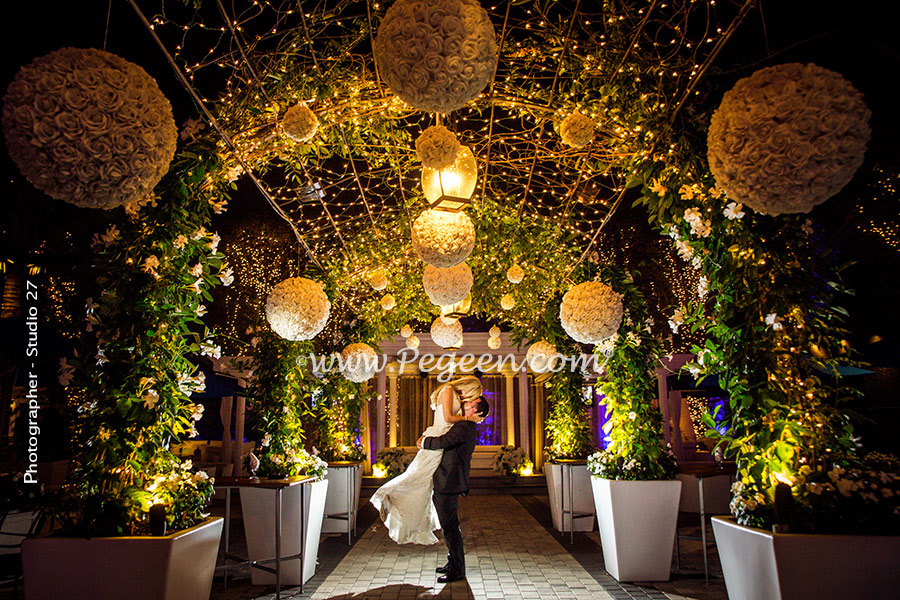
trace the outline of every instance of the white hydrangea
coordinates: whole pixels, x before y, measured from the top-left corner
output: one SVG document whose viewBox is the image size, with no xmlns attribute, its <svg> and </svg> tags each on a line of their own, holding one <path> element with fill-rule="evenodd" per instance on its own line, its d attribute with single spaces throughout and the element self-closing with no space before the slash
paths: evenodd
<svg viewBox="0 0 900 600">
<path fill-rule="evenodd" d="M 432 323 L 431 330 L 431 336 L 434 343 L 443 348 L 458 348 L 462 345 L 463 331 L 462 325 L 457 318 L 448 323 L 444 319 L 438 318 Z"/>
<path fill-rule="evenodd" d="M 600 282 L 590 281 L 573 286 L 564 296 L 560 306 L 560 320 L 564 329 L 571 338 L 582 343 L 595 344 L 616 333 L 622 321 L 623 313 L 622 295 L 617 293 L 609 286 Z"/>
<path fill-rule="evenodd" d="M 298 103 L 287 110 L 282 119 L 282 129 L 286 136 L 294 141 L 302 143 L 309 141 L 315 136 L 319 124 L 318 119 L 314 112 L 304 103 Z"/>
<path fill-rule="evenodd" d="M 560 125 L 560 133 L 563 143 L 574 148 L 581 148 L 591 143 L 594 139 L 595 133 L 596 122 L 592 119 L 582 114 L 577 110 L 566 117 Z"/>
<path fill-rule="evenodd" d="M 411 326 L 407 324 L 401 328 L 400 333 L 401 337 L 409 339 L 408 338 L 413 335 L 413 330 Z"/>
<path fill-rule="evenodd" d="M 839 74 L 813 64 L 790 63 L 762 69 L 739 81 L 724 96 L 721 104 L 712 117 L 708 135 L 708 159 L 717 187 L 725 191 L 729 199 L 746 205 L 758 212 L 774 216 L 786 213 L 806 213 L 835 194 L 849 182 L 861 163 L 871 133 L 869 125 L 870 112 L 858 91 Z"/>
<path fill-rule="evenodd" d="M 413 349 L 417 349 L 420 344 L 419 338 L 415 335 L 410 335 L 406 340 L 406 347 Z"/>
<path fill-rule="evenodd" d="M 328 320 L 331 306 L 327 296 L 318 282 L 302 277 L 286 279 L 275 286 L 268 296 L 266 303 L 266 317 L 274 332 L 283 338 L 294 341 L 310 340 L 323 330 Z"/>
<path fill-rule="evenodd" d="M 519 264 L 515 263 L 507 271 L 507 278 L 509 282 L 513 284 L 517 284 L 521 282 L 524 278 L 525 273 L 523 268 Z"/>
<path fill-rule="evenodd" d="M 498 337 L 489 337 L 488 342 L 487 340 L 487 345 L 490 349 L 495 350 L 499 349 L 502 345 L 502 339 Z"/>
<path fill-rule="evenodd" d="M 149 195 L 168 169 L 176 148 L 177 130 L 170 105 L 153 79 L 139 66 L 110 53 L 95 49 L 62 48 L 39 58 L 19 69 L 4 98 L 2 125 L 9 154 L 27 179 L 37 188 L 52 197 L 80 207 L 110 209 L 123 205 L 134 206 Z"/>
<path fill-rule="evenodd" d="M 526 355 L 526 361 L 530 369 L 536 373 L 546 373 L 557 367 L 560 357 L 555 346 L 545 340 L 541 340 L 531 345 L 528 349 Z"/>
<path fill-rule="evenodd" d="M 372 272 L 367 276 L 367 281 L 372 288 L 377 291 L 382 291 L 388 286 L 388 280 L 384 272 L 380 269 Z"/>
<path fill-rule="evenodd" d="M 464 212 L 451 212 L 432 210 L 425 210 L 412 224 L 412 243 L 414 251 L 425 263 L 438 267 L 447 268 L 460 264 L 471 255 L 475 242 L 475 230 L 471 220 Z"/>
<path fill-rule="evenodd" d="M 381 308 L 386 311 L 389 311 L 396 307 L 396 302 L 394 296 L 390 294 L 386 294 L 381 298 L 380 303 Z"/>
<path fill-rule="evenodd" d="M 440 170 L 449 167 L 454 163 L 461 148 L 460 144 L 455 134 L 442 125 L 434 125 L 423 131 L 415 141 L 416 154 L 423 167 Z"/>
<path fill-rule="evenodd" d="M 387 11 L 375 38 L 373 50 L 380 74 L 394 93 L 414 108 L 430 112 L 446 113 L 459 108 L 477 97 L 492 78 L 497 58 L 497 49 L 494 28 L 487 13 L 476 0 L 397 0 Z"/>
<path fill-rule="evenodd" d="M 500 298 L 500 303 L 502 310 L 511 310 L 515 305 L 515 300 L 512 294 L 506 294 Z"/>
<path fill-rule="evenodd" d="M 470 293 L 473 283 L 473 276 L 471 268 L 464 262 L 453 267 L 447 268 L 442 268 L 426 265 L 422 278 L 423 287 L 430 301 L 434 304 L 441 306 L 451 305 L 463 300 Z"/>
<path fill-rule="evenodd" d="M 378 359 L 376 351 L 370 346 L 364 343 L 353 343 L 345 347 L 341 354 L 341 372 L 344 377 L 352 382 L 360 383 L 369 380 L 376 374 Z"/>
<path fill-rule="evenodd" d="M 489 332 L 489 336 L 492 337 L 498 337 L 501 335 L 501 331 L 499 327 L 495 325 L 490 328 Z"/>
</svg>

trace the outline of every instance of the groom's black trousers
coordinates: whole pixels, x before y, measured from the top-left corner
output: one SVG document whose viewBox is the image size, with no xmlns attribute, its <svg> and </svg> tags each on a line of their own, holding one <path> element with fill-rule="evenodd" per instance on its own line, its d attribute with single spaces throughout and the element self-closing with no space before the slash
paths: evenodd
<svg viewBox="0 0 900 600">
<path fill-rule="evenodd" d="M 433 495 L 433 501 L 444 536 L 448 551 L 448 575 L 465 575 L 465 561 L 462 536 L 459 524 L 458 511 L 458 504 L 459 494 L 442 494 L 435 491 Z"/>
</svg>

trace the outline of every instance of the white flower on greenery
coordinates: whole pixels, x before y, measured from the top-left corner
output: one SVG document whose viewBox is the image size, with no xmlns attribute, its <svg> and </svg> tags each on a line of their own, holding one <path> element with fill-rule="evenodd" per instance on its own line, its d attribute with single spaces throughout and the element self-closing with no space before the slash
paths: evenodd
<svg viewBox="0 0 900 600">
<path fill-rule="evenodd" d="M 694 256 L 694 251 L 691 245 L 687 241 L 683 240 L 676 240 L 675 245 L 677 251 L 679 256 L 685 260 L 691 260 Z"/>
<path fill-rule="evenodd" d="M 782 319 L 775 313 L 770 313 L 766 315 L 765 320 L 766 325 L 770 327 L 775 331 L 779 331 L 783 329 Z"/>
<path fill-rule="evenodd" d="M 141 398 L 143 402 L 146 409 L 151 410 L 155 407 L 159 400 L 159 396 L 157 391 L 153 389 L 148 389 L 142 394 Z"/>
<path fill-rule="evenodd" d="M 190 438 L 195 438 L 199 436 L 199 433 L 194 423 L 192 421 L 190 428 L 187 433 L 187 437 Z"/>
<path fill-rule="evenodd" d="M 462 325 L 456 318 L 449 323 L 439 317 L 432 324 L 430 331 L 433 342 L 437 345 L 443 348 L 457 348 L 462 345 L 463 337 L 463 330 Z"/>
<path fill-rule="evenodd" d="M 717 186 L 724 190 L 731 199 L 749 206 L 758 212 L 774 216 L 786 213 L 804 213 L 831 197 L 847 184 L 860 165 L 870 136 L 869 119 L 871 114 L 858 91 L 839 74 L 813 64 L 789 63 L 761 69 L 750 76 L 740 80 L 724 96 L 721 104 L 712 117 L 708 133 L 708 160 Z"/>
<path fill-rule="evenodd" d="M 225 175 L 225 179 L 230 183 L 236 181 L 245 172 L 244 167 L 239 164 L 237 164 L 226 170 Z"/>
<path fill-rule="evenodd" d="M 626 338 L 629 343 L 635 346 L 640 346 L 641 342 L 641 338 L 635 331 L 630 331 L 626 334 Z"/>
<path fill-rule="evenodd" d="M 234 282 L 233 269 L 229 268 L 223 269 L 218 275 L 219 279 L 225 287 L 229 286 Z"/>
<path fill-rule="evenodd" d="M 697 291 L 699 298 L 704 299 L 708 293 L 708 280 L 705 276 L 701 276 L 698 282 Z"/>
<path fill-rule="evenodd" d="M 120 206 L 134 206 L 136 200 L 148 195 L 166 172 L 175 152 L 177 133 L 170 105 L 152 78 L 139 66 L 110 53 L 95 49 L 63 48 L 40 57 L 19 69 L 4 98 L 2 121 L 8 152 L 23 174 L 32 184 L 52 197 L 81 207 L 110 209 Z"/>
<path fill-rule="evenodd" d="M 208 356 L 217 359 L 221 357 L 221 349 L 222 348 L 210 341 L 203 341 L 200 345 L 200 349 L 201 355 Z"/>
<path fill-rule="evenodd" d="M 560 125 L 560 133 L 563 143 L 574 148 L 581 148 L 591 143 L 594 139 L 595 133 L 596 122 L 578 111 L 575 111 L 566 117 Z"/>
<path fill-rule="evenodd" d="M 730 220 L 739 220 L 745 216 L 745 212 L 742 210 L 743 206 L 742 204 L 732 201 L 727 204 L 723 212 L 725 217 Z"/>
<path fill-rule="evenodd" d="M 202 404 L 192 404 L 192 412 L 191 417 L 193 421 L 197 421 L 201 420 L 204 412 L 205 408 Z"/>
<path fill-rule="evenodd" d="M 445 127 L 441 125 L 434 125 L 423 131 L 415 141 L 416 154 L 423 167 L 433 169 L 440 170 L 450 166 L 455 162 L 461 147 L 456 135 Z"/>
<path fill-rule="evenodd" d="M 227 211 L 228 202 L 227 198 L 223 198 L 217 202 L 211 198 L 209 202 L 215 214 L 222 214 Z"/>
<path fill-rule="evenodd" d="M 616 333 L 623 319 L 624 310 L 622 301 L 623 297 L 609 286 L 601 282 L 589 281 L 574 286 L 567 291 L 561 302 L 559 315 L 562 326 L 568 335 L 574 340 L 582 343 L 595 344 Z"/>
<path fill-rule="evenodd" d="M 688 201 L 692 200 L 696 197 L 697 193 L 693 186 L 685 184 L 680 187 L 679 192 L 681 199 Z"/>
<path fill-rule="evenodd" d="M 282 129 L 286 136 L 294 141 L 302 143 L 309 141 L 315 136 L 319 124 L 318 119 L 314 112 L 304 103 L 298 103 L 287 110 L 282 120 Z"/>
<path fill-rule="evenodd" d="M 195 282 L 187 286 L 189 290 L 196 294 L 200 294 L 202 290 L 201 287 L 204 282 L 203 278 L 197 278 Z"/>
<path fill-rule="evenodd" d="M 524 269 L 520 265 L 516 263 L 511 266 L 507 271 L 507 278 L 509 282 L 513 284 L 517 284 L 521 282 L 524 278 L 525 274 Z"/>
<path fill-rule="evenodd" d="M 379 303 L 381 307 L 384 311 L 390 311 L 396 307 L 396 301 L 393 295 L 387 294 L 381 298 Z"/>
<path fill-rule="evenodd" d="M 699 256 L 693 256 L 690 261 L 692 266 L 695 270 L 700 270 L 702 266 L 702 262 Z"/>
<path fill-rule="evenodd" d="M 688 363 L 687 368 L 691 375 L 694 379 L 698 379 L 702 375 L 704 370 L 701 366 Z"/>
<path fill-rule="evenodd" d="M 115 242 L 120 236 L 120 232 L 115 225 L 111 225 L 107 230 L 100 238 L 100 239 L 104 245 L 108 246 Z"/>
<path fill-rule="evenodd" d="M 172 242 L 176 249 L 181 250 L 186 246 L 188 240 L 186 236 L 181 234 L 176 237 L 176 239 Z"/>
<path fill-rule="evenodd" d="M 629 412 L 628 416 L 629 420 L 634 420 L 637 418 L 637 414 L 633 411 L 631 412 Z"/>
<path fill-rule="evenodd" d="M 201 226 L 198 230 L 196 230 L 192 236 L 192 239 L 199 240 L 209 236 L 210 234 L 206 231 L 205 227 Z"/>
<path fill-rule="evenodd" d="M 221 239 L 219 235 L 213 232 L 210 242 L 208 242 L 207 247 L 212 255 L 217 252 L 219 243 L 220 243 Z"/>
<path fill-rule="evenodd" d="M 196 316 L 200 317 L 204 316 L 208 311 L 206 306 L 202 304 L 199 304 L 195 310 Z"/>
<path fill-rule="evenodd" d="M 546 373 L 556 368 L 560 360 L 560 357 L 555 346 L 545 340 L 541 340 L 531 345 L 528 349 L 526 355 L 526 361 L 530 369 L 536 373 Z"/>
<path fill-rule="evenodd" d="M 801 231 L 807 236 L 811 236 L 814 232 L 813 224 L 811 220 L 807 219 L 801 227 Z"/>
<path fill-rule="evenodd" d="M 659 179 L 655 179 L 650 183 L 649 190 L 660 197 L 664 197 L 668 190 L 662 184 Z"/>
<path fill-rule="evenodd" d="M 75 368 L 67 362 L 67 357 L 62 357 L 59 362 L 58 379 L 59 384 L 64 387 L 69 385 L 74 376 Z"/>
<path fill-rule="evenodd" d="M 610 357 L 614 351 L 615 346 L 619 339 L 618 333 L 616 333 L 598 343 L 596 348 L 602 355 L 606 357 Z"/>
<path fill-rule="evenodd" d="M 297 277 L 282 281 L 269 293 L 266 303 L 266 317 L 273 330 L 280 336 L 291 341 L 300 341 L 312 339 L 325 327 L 329 317 L 331 305 L 320 284 L 307 278 Z"/>
<path fill-rule="evenodd" d="M 433 304 L 441 306 L 452 305 L 463 300 L 470 293 L 473 283 L 473 273 L 467 264 L 463 262 L 453 267 L 447 268 L 439 268 L 432 265 L 426 265 L 422 278 L 423 287 L 429 299 Z"/>
<path fill-rule="evenodd" d="M 189 271 L 190 274 L 195 277 L 200 277 L 203 273 L 203 267 L 202 263 L 198 263 L 193 266 Z"/>
<path fill-rule="evenodd" d="M 159 267 L 160 263 L 159 259 L 155 255 L 151 255 L 145 259 L 142 265 L 142 270 L 147 273 L 155 276 L 157 273 L 156 269 Z"/>
<path fill-rule="evenodd" d="M 708 237 L 711 232 L 711 226 L 709 221 L 702 218 L 702 213 L 698 208 L 695 207 L 689 208 L 684 211 L 684 219 L 691 225 L 691 234 L 700 237 Z"/>
<path fill-rule="evenodd" d="M 414 251 L 425 263 L 438 267 L 447 268 L 455 266 L 465 261 L 472 252 L 475 242 L 475 230 L 471 220 L 464 212 L 451 212 L 432 210 L 424 210 L 412 224 L 412 243 Z"/>
<path fill-rule="evenodd" d="M 429 112 L 447 113 L 461 107 L 478 96 L 493 76 L 497 58 L 497 47 L 493 25 L 487 13 L 476 0 L 433 0 L 426 2 L 411 0 L 397 0 L 387 10 L 374 40 L 373 51 L 381 76 L 396 95 L 414 108 Z"/>
<path fill-rule="evenodd" d="M 268 433 L 267 432 L 261 441 L 261 446 L 263 447 L 267 447 L 270 445 L 272 438 L 271 434 Z"/>
<path fill-rule="evenodd" d="M 514 296 L 511 294 L 506 294 L 501 297 L 500 302 L 501 308 L 504 310 L 510 310 L 515 307 L 516 302 Z"/>
<path fill-rule="evenodd" d="M 378 364 L 378 357 L 376 352 L 372 347 L 367 344 L 361 343 L 354 343 L 345 347 L 341 354 L 341 372 L 343 376 L 351 382 L 359 383 L 370 380 L 375 374 Z"/>
<path fill-rule="evenodd" d="M 200 131 L 205 128 L 205 124 L 200 119 L 190 118 L 185 121 L 180 132 L 180 138 L 185 141 L 192 139 Z"/>
<path fill-rule="evenodd" d="M 677 334 L 679 330 L 680 326 L 684 324 L 684 317 L 685 317 L 683 309 L 679 308 L 674 312 L 672 317 L 668 322 L 671 329 L 673 333 Z"/>
</svg>

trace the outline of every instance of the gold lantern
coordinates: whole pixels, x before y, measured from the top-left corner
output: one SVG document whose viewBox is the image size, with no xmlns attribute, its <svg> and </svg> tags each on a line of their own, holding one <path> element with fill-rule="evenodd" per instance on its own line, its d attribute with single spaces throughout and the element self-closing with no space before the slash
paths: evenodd
<svg viewBox="0 0 900 600">
<path fill-rule="evenodd" d="M 470 203 L 477 181 L 477 162 L 470 148 L 462 146 L 455 161 L 452 165 L 441 170 L 423 167 L 421 179 L 424 193 L 431 209 L 457 212 Z"/>
<path fill-rule="evenodd" d="M 445 322 L 451 319 L 458 319 L 468 315 L 471 309 L 472 298 L 470 293 L 464 298 L 453 305 L 441 305 L 441 317 Z"/>
</svg>

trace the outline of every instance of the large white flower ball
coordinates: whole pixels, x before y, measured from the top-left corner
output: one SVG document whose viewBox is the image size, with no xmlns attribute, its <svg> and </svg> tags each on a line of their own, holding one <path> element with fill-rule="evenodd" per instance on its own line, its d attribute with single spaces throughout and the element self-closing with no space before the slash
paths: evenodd
<svg viewBox="0 0 900 600">
<path fill-rule="evenodd" d="M 519 264 L 515 263 L 509 268 L 507 272 L 507 278 L 510 283 L 517 284 L 521 282 L 524 278 L 525 273 L 523 268 Z"/>
<path fill-rule="evenodd" d="M 576 111 L 566 117 L 560 125 L 560 133 L 563 143 L 574 148 L 579 148 L 589 145 L 594 138 L 595 132 L 596 122 L 592 119 Z"/>
<path fill-rule="evenodd" d="M 497 48 L 494 29 L 486 11 L 474 0 L 397 0 L 387 11 L 375 38 L 373 50 L 380 74 L 394 93 L 413 107 L 423 111 L 446 113 L 461 107 L 478 96 L 492 78 L 497 58 Z"/>
<path fill-rule="evenodd" d="M 463 262 L 471 255 L 475 242 L 475 230 L 471 220 L 464 212 L 451 212 L 432 210 L 425 210 L 412 224 L 412 243 L 414 251 L 425 263 L 438 267 L 447 268 L 455 266 Z"/>
<path fill-rule="evenodd" d="M 440 170 L 449 167 L 454 164 L 460 151 L 461 146 L 455 134 L 442 125 L 434 125 L 423 131 L 416 140 L 415 145 L 417 157 L 425 168 Z"/>
<path fill-rule="evenodd" d="M 717 186 L 726 192 L 728 199 L 742 203 L 761 213 L 775 216 L 786 213 L 806 213 L 835 194 L 847 184 L 861 164 L 871 132 L 868 124 L 871 113 L 862 100 L 862 95 L 841 75 L 813 64 L 789 63 L 759 70 L 749 77 L 740 80 L 724 96 L 721 104 L 713 115 L 708 133 L 708 160 Z"/>
<path fill-rule="evenodd" d="M 506 294 L 500 298 L 500 303 L 502 310 L 510 310 L 515 307 L 515 299 L 512 294 Z"/>
<path fill-rule="evenodd" d="M 416 349 L 420 346 L 420 341 L 418 337 L 414 335 L 410 335 L 406 340 L 406 346 L 411 349 Z"/>
<path fill-rule="evenodd" d="M 81 207 L 110 209 L 135 203 L 148 195 L 167 171 L 175 151 L 177 132 L 170 105 L 153 79 L 139 66 L 105 51 L 93 49 L 64 48 L 38 58 L 18 71 L 4 98 L 2 125 L 9 153 L 25 177 L 36 187 L 50 196 Z"/>
<path fill-rule="evenodd" d="M 556 368 L 560 359 L 555 346 L 546 341 L 542 340 L 531 345 L 528 349 L 526 355 L 526 362 L 531 370 L 536 373 L 546 373 Z"/>
<path fill-rule="evenodd" d="M 283 338 L 294 341 L 310 340 L 323 330 L 328 320 L 331 305 L 320 284 L 307 278 L 295 277 L 283 281 L 275 286 L 268 296 L 266 303 L 266 317 L 274 332 Z"/>
<path fill-rule="evenodd" d="M 353 343 L 345 347 L 341 354 L 341 372 L 344 377 L 352 382 L 360 383 L 371 379 L 375 374 L 377 369 L 378 359 L 376 351 L 370 346 L 364 343 Z"/>
<path fill-rule="evenodd" d="M 372 272 L 367 276 L 367 281 L 372 288 L 377 291 L 383 291 L 388 285 L 388 280 L 384 272 L 380 269 Z"/>
<path fill-rule="evenodd" d="M 573 286 L 564 296 L 560 306 L 560 320 L 564 329 L 571 338 L 582 343 L 595 344 L 616 333 L 621 323 L 624 310 L 621 296 L 609 286 L 600 282 L 590 281 Z"/>
<path fill-rule="evenodd" d="M 490 349 L 495 350 L 499 349 L 502 345 L 502 339 L 498 337 L 489 337 L 488 342 L 487 340 L 487 345 Z"/>
<path fill-rule="evenodd" d="M 473 284 L 473 276 L 471 268 L 464 262 L 453 267 L 447 268 L 442 268 L 426 265 L 422 279 L 424 289 L 430 301 L 434 304 L 441 306 L 451 305 L 461 301 L 469 294 Z"/>
<path fill-rule="evenodd" d="M 295 141 L 301 143 L 309 141 L 315 136 L 319 124 L 318 119 L 314 112 L 304 103 L 298 103 L 290 108 L 285 114 L 282 120 L 282 129 L 286 136 Z"/>
<path fill-rule="evenodd" d="M 501 331 L 499 327 L 495 325 L 490 328 L 489 333 L 489 337 L 498 337 L 501 335 Z"/>
<path fill-rule="evenodd" d="M 431 336 L 434 343 L 443 348 L 458 348 L 462 345 L 463 331 L 462 325 L 458 319 L 449 323 L 440 318 L 436 318 L 432 324 L 431 329 Z"/>
<path fill-rule="evenodd" d="M 386 311 L 389 311 L 396 307 L 396 301 L 393 295 L 387 294 L 381 298 L 380 303 L 381 308 Z"/>
<path fill-rule="evenodd" d="M 407 339 L 414 334 L 412 327 L 408 323 L 401 328 L 400 333 L 401 337 Z"/>
</svg>

